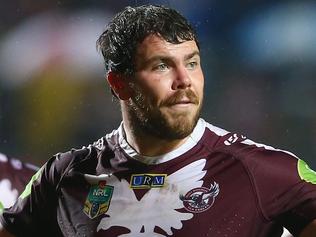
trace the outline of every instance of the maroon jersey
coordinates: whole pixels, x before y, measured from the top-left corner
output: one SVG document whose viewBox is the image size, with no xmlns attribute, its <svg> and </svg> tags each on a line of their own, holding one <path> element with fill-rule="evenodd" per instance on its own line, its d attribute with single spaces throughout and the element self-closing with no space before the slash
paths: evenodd
<svg viewBox="0 0 316 237">
<path fill-rule="evenodd" d="M 304 162 L 290 153 L 254 142 L 244 137 L 218 128 L 200 119 L 196 127 L 185 143 L 173 151 L 157 157 L 145 157 L 140 155 L 126 142 L 122 126 L 92 145 L 56 155 L 45 164 L 35 176 L 32 187 L 20 197 L 13 207 L 5 211 L 1 217 L 1 224 L 13 234 L 27 236 L 101 236 L 125 236 L 138 237 L 167 236 L 190 237 L 194 236 L 231 237 L 268 237 L 281 236 L 284 226 L 296 236 L 308 223 L 316 217 L 316 175 Z"/>
<path fill-rule="evenodd" d="M 20 160 L 12 158 L 0 153 L 0 213 L 3 206 L 4 207 L 9 207 L 13 205 L 19 194 L 22 192 L 32 176 L 38 168 L 36 166 L 26 163 L 20 161 Z"/>
</svg>

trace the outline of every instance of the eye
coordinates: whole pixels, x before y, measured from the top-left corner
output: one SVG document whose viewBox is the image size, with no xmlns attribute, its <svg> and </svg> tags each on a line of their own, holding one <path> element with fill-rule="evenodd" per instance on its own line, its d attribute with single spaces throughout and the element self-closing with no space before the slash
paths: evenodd
<svg viewBox="0 0 316 237">
<path fill-rule="evenodd" d="M 154 70 L 159 71 L 165 71 L 169 69 L 169 66 L 168 65 L 164 63 L 161 63 L 159 64 L 153 68 Z"/>
<path fill-rule="evenodd" d="M 194 69 L 198 66 L 198 62 L 196 61 L 192 61 L 188 63 L 186 67 L 189 69 Z"/>
</svg>

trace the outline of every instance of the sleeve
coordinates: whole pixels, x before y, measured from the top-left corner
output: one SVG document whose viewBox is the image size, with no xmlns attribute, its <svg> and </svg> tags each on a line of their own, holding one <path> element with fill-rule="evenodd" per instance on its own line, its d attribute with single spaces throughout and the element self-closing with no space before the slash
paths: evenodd
<svg viewBox="0 0 316 237">
<path fill-rule="evenodd" d="M 299 234 L 307 224 L 316 218 L 316 173 L 308 167 L 308 166 L 303 160 L 299 159 L 292 154 L 281 150 L 269 150 L 262 148 L 250 153 L 252 155 L 245 160 L 246 165 L 253 182 L 254 188 L 257 194 L 259 205 L 262 211 L 263 216 L 269 221 L 279 223 L 290 231 L 295 236 Z"/>
<path fill-rule="evenodd" d="M 67 159 L 61 159 L 59 154 L 52 158 L 42 167 L 35 174 L 27 185 L 25 189 L 19 197 L 15 204 L 10 208 L 4 210 L 0 217 L 0 221 L 3 227 L 7 229 L 11 233 L 17 236 L 41 236 L 45 233 L 49 233 L 48 236 L 57 236 L 59 235 L 54 227 L 56 222 L 56 212 L 57 194 L 58 186 L 64 173 Z"/>
</svg>

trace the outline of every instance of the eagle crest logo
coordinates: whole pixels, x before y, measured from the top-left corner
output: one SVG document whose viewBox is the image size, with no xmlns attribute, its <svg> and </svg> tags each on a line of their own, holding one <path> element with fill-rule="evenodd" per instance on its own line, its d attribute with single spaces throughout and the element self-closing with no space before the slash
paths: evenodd
<svg viewBox="0 0 316 237">
<path fill-rule="evenodd" d="M 211 184 L 210 188 L 202 187 L 195 188 L 191 190 L 184 195 L 180 195 L 180 200 L 184 201 L 183 202 L 184 208 L 188 211 L 194 213 L 200 213 L 205 211 L 212 207 L 215 201 L 215 197 L 218 196 L 220 190 L 219 187 L 218 183 L 214 182 Z"/>
</svg>

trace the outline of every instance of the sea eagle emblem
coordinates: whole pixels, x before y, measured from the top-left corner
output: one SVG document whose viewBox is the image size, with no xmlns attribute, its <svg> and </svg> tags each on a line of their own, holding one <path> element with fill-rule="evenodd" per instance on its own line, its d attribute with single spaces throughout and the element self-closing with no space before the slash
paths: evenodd
<svg viewBox="0 0 316 237">
<path fill-rule="evenodd" d="M 215 201 L 216 196 L 218 196 L 220 190 L 219 187 L 218 183 L 214 182 L 211 184 L 210 188 L 202 187 L 195 188 L 191 190 L 184 195 L 180 195 L 180 200 L 184 201 L 183 202 L 184 208 L 188 211 L 192 213 L 200 213 L 205 211 L 212 207 Z"/>
</svg>

